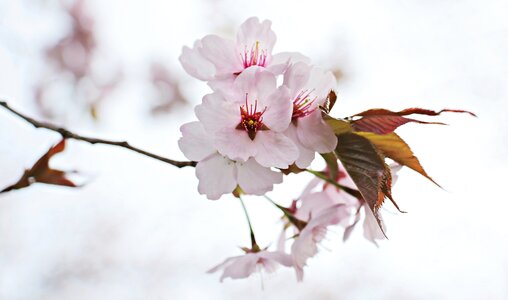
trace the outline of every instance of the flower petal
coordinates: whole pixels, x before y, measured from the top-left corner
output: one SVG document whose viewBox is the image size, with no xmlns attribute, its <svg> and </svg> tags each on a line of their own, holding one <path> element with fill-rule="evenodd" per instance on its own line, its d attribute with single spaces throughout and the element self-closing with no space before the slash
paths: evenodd
<svg viewBox="0 0 508 300">
<path fill-rule="evenodd" d="M 275 33 L 271 29 L 271 21 L 265 19 L 261 24 L 257 17 L 251 17 L 244 22 L 240 27 L 240 29 L 237 35 L 237 42 L 241 49 L 239 50 L 244 50 L 245 47 L 249 51 L 258 41 L 260 50 L 265 50 L 267 54 L 271 54 L 274 45 L 276 41 Z"/>
<path fill-rule="evenodd" d="M 288 127 L 291 121 L 292 113 L 292 104 L 291 100 L 289 96 L 289 91 L 286 87 L 282 86 L 266 98 L 261 103 L 262 105 L 266 105 L 267 109 L 263 115 L 263 123 L 269 128 L 274 131 L 280 132 L 285 131 Z"/>
<path fill-rule="evenodd" d="M 308 80 L 304 88 L 308 90 L 313 90 L 312 95 L 317 98 L 315 105 L 319 105 L 323 104 L 329 94 L 331 90 L 335 89 L 336 85 L 336 79 L 332 72 L 328 71 L 324 71 L 324 70 L 318 67 L 313 67 L 310 71 L 310 75 Z"/>
<path fill-rule="evenodd" d="M 194 47 L 192 49 L 186 46 L 183 47 L 182 52 L 179 59 L 185 71 L 190 75 L 198 79 L 205 81 L 211 80 L 214 76 L 216 70 L 214 65 L 202 55 L 200 49 L 202 48 L 202 44 L 200 40 L 198 40 L 194 43 Z"/>
<path fill-rule="evenodd" d="M 240 57 L 237 52 L 236 46 L 234 42 L 230 40 L 222 38 L 216 35 L 207 35 L 202 40 L 202 46 L 200 50 L 201 55 L 215 65 L 216 71 L 216 75 L 220 77 L 226 75 L 234 74 L 243 70 L 243 66 Z"/>
<path fill-rule="evenodd" d="M 337 144 L 337 138 L 330 127 L 323 121 L 320 110 L 317 110 L 309 115 L 298 119 L 297 122 L 297 134 L 301 143 L 308 148 L 321 153 L 327 153 L 333 151 Z"/>
<path fill-rule="evenodd" d="M 206 159 L 199 162 L 196 166 L 196 175 L 199 180 L 198 188 L 199 194 L 205 194 L 209 200 L 217 200 L 224 194 L 230 193 L 237 187 L 236 176 L 236 168 L 234 162 L 218 154 L 215 154 Z"/>
<path fill-rule="evenodd" d="M 302 54 L 297 52 L 282 52 L 272 56 L 268 62 L 267 69 L 275 75 L 279 75 L 284 73 L 290 65 L 298 62 L 302 62 L 310 64 L 310 59 Z"/>
<path fill-rule="evenodd" d="M 287 137 L 291 139 L 296 146 L 298 147 L 299 155 L 295 162 L 296 166 L 302 169 L 306 168 L 311 164 L 315 157 L 315 151 L 309 149 L 304 146 L 299 140 L 296 132 L 296 128 L 294 124 L 290 124 L 289 126 L 284 133 Z"/>
<path fill-rule="evenodd" d="M 262 107 L 267 105 L 265 100 L 276 91 L 276 76 L 260 67 L 250 67 L 244 71 L 235 79 L 234 88 L 236 91 L 236 95 L 241 95 L 238 100 L 238 102 L 245 103 L 245 95 L 248 95 L 249 103 L 253 104 L 256 99 L 258 102 L 258 107 Z"/>
<path fill-rule="evenodd" d="M 240 113 L 239 106 L 227 102 L 220 93 L 214 93 L 205 95 L 201 104 L 195 107 L 195 112 L 200 122 L 201 121 L 206 132 L 213 134 L 226 128 L 235 128 L 240 121 Z"/>
<path fill-rule="evenodd" d="M 375 241 L 378 240 L 385 239 L 385 236 L 379 227 L 379 226 L 375 217 L 368 205 L 363 204 L 364 208 L 365 218 L 363 226 L 364 233 L 364 237 L 375 245 L 378 246 L 377 242 Z M 385 228 L 382 220 L 380 214 L 379 217 L 381 220 L 381 224 L 383 225 L 383 229 L 386 233 L 386 228 Z"/>
<path fill-rule="evenodd" d="M 312 66 L 302 62 L 300 62 L 291 65 L 287 70 L 284 75 L 283 84 L 289 88 L 292 100 L 303 90 L 309 79 L 311 72 Z"/>
<path fill-rule="evenodd" d="M 213 146 L 213 142 L 210 135 L 206 134 L 205 130 L 200 122 L 191 122 L 185 124 L 180 127 L 180 132 L 181 130 L 183 136 L 179 139 L 178 144 L 180 149 L 186 157 L 188 159 L 194 161 L 200 161 L 204 159 L 210 155 L 217 152 Z"/>
<path fill-rule="evenodd" d="M 273 171 L 269 168 L 264 167 L 258 164 L 255 160 L 251 158 L 244 163 L 237 162 L 238 175 L 237 176 L 238 184 L 243 191 L 248 194 L 261 195 L 265 194 L 267 192 L 272 190 L 274 184 L 282 183 L 283 177 L 282 172 L 277 172 Z"/>
<path fill-rule="evenodd" d="M 250 139 L 246 131 L 242 129 L 227 128 L 215 133 L 214 139 L 215 145 L 217 149 L 221 154 L 226 156 L 233 160 L 238 161 L 236 160 L 246 161 L 257 154 L 257 149 L 255 146 L 255 142 Z"/>
<path fill-rule="evenodd" d="M 256 266 L 258 262 L 259 258 L 258 253 L 248 253 L 244 255 L 236 258 L 228 265 L 224 267 L 224 271 L 222 275 L 220 280 L 221 282 L 226 278 L 238 279 L 242 278 L 246 278 L 256 271 Z"/>
<path fill-rule="evenodd" d="M 266 167 L 275 167 L 284 169 L 294 162 L 298 156 L 298 149 L 294 143 L 288 138 L 282 134 L 269 130 L 258 132 L 254 141 L 256 153 L 255 158 L 258 163 Z"/>
</svg>

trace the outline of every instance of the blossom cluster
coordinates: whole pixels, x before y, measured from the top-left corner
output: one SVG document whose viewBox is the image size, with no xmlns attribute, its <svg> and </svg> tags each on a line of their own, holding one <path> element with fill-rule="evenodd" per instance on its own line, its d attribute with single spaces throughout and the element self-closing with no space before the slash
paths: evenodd
<svg viewBox="0 0 508 300">
<path fill-rule="evenodd" d="M 312 65 L 307 57 L 296 52 L 271 54 L 276 40 L 270 21 L 261 22 L 253 16 L 242 24 L 234 41 L 210 34 L 195 42 L 193 48 L 184 47 L 180 60 L 185 70 L 194 77 L 207 82 L 214 92 L 204 96 L 201 104 L 194 108 L 198 121 L 185 124 L 181 127 L 182 137 L 179 141 L 180 148 L 187 158 L 197 162 L 196 173 L 199 180 L 198 191 L 211 199 L 219 199 L 222 195 L 232 193 L 238 186 L 244 194 L 262 195 L 273 189 L 273 185 L 282 182 L 283 175 L 280 170 L 295 165 L 300 168 L 308 168 L 316 153 L 328 153 L 335 149 L 337 140 L 332 130 L 323 120 L 319 106 L 324 103 L 329 92 L 334 89 L 336 81 L 332 73 Z"/>
<path fill-rule="evenodd" d="M 185 70 L 192 76 L 208 83 L 213 92 L 203 97 L 202 102 L 194 109 L 198 120 L 182 125 L 179 145 L 186 158 L 196 162 L 196 174 L 199 180 L 198 191 L 213 201 L 228 193 L 255 195 L 264 195 L 283 180 L 283 171 L 290 168 L 303 169 L 309 167 L 316 154 L 333 152 L 337 145 L 337 138 L 333 130 L 324 120 L 320 107 L 324 105 L 330 92 L 335 89 L 336 80 L 332 73 L 311 64 L 310 59 L 299 53 L 291 52 L 272 54 L 276 38 L 269 21 L 260 22 L 257 17 L 247 19 L 241 26 L 235 40 L 230 40 L 214 35 L 209 35 L 195 42 L 193 48 L 184 47 L 180 61 Z M 385 238 L 379 222 L 362 197 L 345 192 L 340 186 L 356 189 L 355 184 L 341 166 L 331 184 L 316 177 L 290 207 L 284 207 L 274 203 L 284 214 L 284 227 L 276 251 L 260 247 L 256 242 L 251 228 L 251 248 L 243 248 L 245 255 L 229 258 L 209 272 L 224 270 L 221 280 L 225 278 L 246 278 L 261 266 L 267 273 L 275 270 L 278 265 L 295 268 L 298 280 L 303 279 L 303 269 L 308 259 L 318 253 L 318 244 L 324 239 L 329 226 L 343 226 L 345 240 L 363 215 L 365 237 L 374 243 L 378 239 Z M 293 241 L 291 246 L 285 247 L 288 240 Z M 288 231 L 290 238 L 285 238 Z"/>
</svg>

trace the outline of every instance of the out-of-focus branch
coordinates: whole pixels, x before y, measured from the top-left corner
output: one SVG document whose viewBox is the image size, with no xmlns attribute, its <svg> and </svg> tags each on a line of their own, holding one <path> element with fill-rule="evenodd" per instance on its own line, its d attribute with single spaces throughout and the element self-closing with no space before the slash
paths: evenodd
<svg viewBox="0 0 508 300">
<path fill-rule="evenodd" d="M 167 158 L 151 153 L 130 145 L 127 141 L 113 141 L 102 139 L 82 136 L 78 134 L 72 132 L 64 128 L 56 126 L 51 124 L 40 122 L 21 113 L 17 111 L 12 108 L 4 101 L 0 101 L 0 105 L 14 114 L 31 124 L 37 128 L 44 128 L 59 133 L 63 138 L 84 141 L 93 144 L 102 144 L 120 147 L 133 151 L 138 153 L 158 160 L 172 165 L 180 168 L 188 166 L 194 167 L 196 164 L 196 162 L 190 161 L 178 161 Z"/>
</svg>

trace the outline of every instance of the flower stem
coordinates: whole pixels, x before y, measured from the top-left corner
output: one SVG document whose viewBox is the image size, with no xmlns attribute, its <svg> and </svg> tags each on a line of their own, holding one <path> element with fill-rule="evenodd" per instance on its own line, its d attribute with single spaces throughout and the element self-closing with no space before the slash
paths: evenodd
<svg viewBox="0 0 508 300">
<path fill-rule="evenodd" d="M 278 208 L 283 212 L 285 217 L 295 226 L 300 230 L 301 230 L 305 227 L 307 223 L 304 221 L 298 219 L 286 208 L 278 204 L 272 200 L 272 199 L 265 195 L 263 195 L 265 198 L 266 199 Z"/>
<path fill-rule="evenodd" d="M 323 180 L 331 184 L 349 194 L 354 197 L 358 198 L 359 199 L 363 199 L 363 197 L 359 191 L 355 189 L 344 186 L 335 181 L 331 179 L 321 172 L 320 172 L 313 170 L 308 169 L 304 170 Z"/>
<path fill-rule="evenodd" d="M 251 244 L 252 249 L 255 253 L 256 252 L 260 251 L 260 249 L 256 242 L 254 233 L 249 215 L 246 207 L 242 198 L 240 196 L 239 199 L 246 217 L 250 232 Z"/>
</svg>

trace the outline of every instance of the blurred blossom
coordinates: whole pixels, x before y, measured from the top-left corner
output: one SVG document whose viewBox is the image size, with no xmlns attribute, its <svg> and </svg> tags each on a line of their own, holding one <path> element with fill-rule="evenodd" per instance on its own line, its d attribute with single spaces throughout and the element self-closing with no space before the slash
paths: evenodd
<svg viewBox="0 0 508 300">
<path fill-rule="evenodd" d="M 171 112 L 176 107 L 188 103 L 188 100 L 183 95 L 181 90 L 180 83 L 178 80 L 162 62 L 153 62 L 150 66 L 150 81 L 157 95 L 153 102 L 154 103 L 150 111 L 154 114 L 158 114 Z"/>
<path fill-rule="evenodd" d="M 70 4 L 61 3 L 61 7 L 71 20 L 71 24 L 68 34 L 62 38 L 55 44 L 45 50 L 46 64 L 46 70 L 43 77 L 35 85 L 34 96 L 40 112 L 47 118 L 62 118 L 71 110 L 81 110 L 88 111 L 94 119 L 97 118 L 97 108 L 117 86 L 123 78 L 122 72 L 119 66 L 108 63 L 100 67 L 115 71 L 105 77 L 96 69 L 101 59 L 95 32 L 96 26 L 93 18 L 87 10 L 86 0 L 77 0 Z"/>
</svg>

